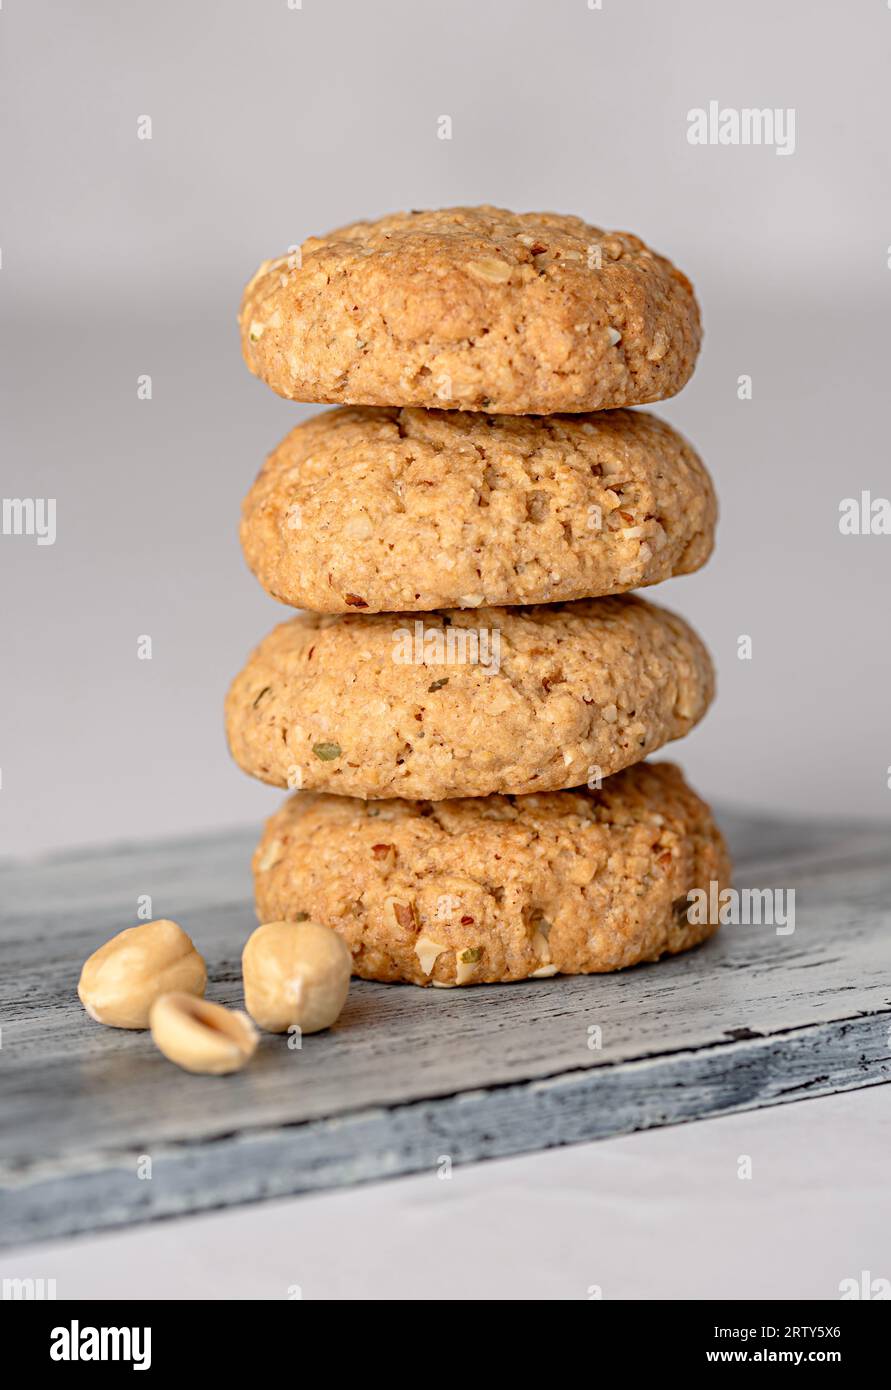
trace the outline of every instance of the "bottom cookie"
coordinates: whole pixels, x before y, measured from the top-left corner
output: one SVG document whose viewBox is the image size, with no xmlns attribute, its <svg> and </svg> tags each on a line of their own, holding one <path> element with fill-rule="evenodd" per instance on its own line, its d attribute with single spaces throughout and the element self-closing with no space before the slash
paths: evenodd
<svg viewBox="0 0 891 1390">
<path fill-rule="evenodd" d="M 338 930 L 352 952 L 354 974 L 369 979 L 449 986 L 611 971 L 688 949 L 710 936 L 717 927 L 687 908 L 690 890 L 729 886 L 730 866 L 724 842 L 707 805 L 689 789 L 676 765 L 640 763 L 606 779 L 600 789 L 437 801 L 367 801 L 324 794 L 296 793 L 268 821 L 253 861 L 258 915 L 261 921 L 313 919 Z"/>
</svg>

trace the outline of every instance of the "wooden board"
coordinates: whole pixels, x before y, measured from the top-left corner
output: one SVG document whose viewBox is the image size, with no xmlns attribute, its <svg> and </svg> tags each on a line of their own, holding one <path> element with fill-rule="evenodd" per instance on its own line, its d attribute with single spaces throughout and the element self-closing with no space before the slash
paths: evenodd
<svg viewBox="0 0 891 1390">
<path fill-rule="evenodd" d="M 737 863 L 736 886 L 796 889 L 796 929 L 788 936 L 766 926 L 729 926 L 697 952 L 613 976 L 561 978 L 462 990 L 430 990 L 355 982 L 342 1021 L 332 1033 L 306 1038 L 300 1051 L 267 1036 L 249 1069 L 231 1078 L 189 1077 L 163 1060 L 147 1035 L 103 1029 L 87 1019 L 74 993 L 82 960 L 107 937 L 135 920 L 137 895 L 151 893 L 153 914 L 181 920 L 209 962 L 211 998 L 240 1004 L 240 948 L 253 923 L 248 864 L 255 835 L 244 833 L 0 865 L 0 1243 L 9 1245 L 417 1171 L 448 1158 L 458 1164 L 874 1084 L 891 1078 L 891 835 L 883 825 L 836 827 L 758 820 L 728 813 L 722 817 Z"/>
</svg>

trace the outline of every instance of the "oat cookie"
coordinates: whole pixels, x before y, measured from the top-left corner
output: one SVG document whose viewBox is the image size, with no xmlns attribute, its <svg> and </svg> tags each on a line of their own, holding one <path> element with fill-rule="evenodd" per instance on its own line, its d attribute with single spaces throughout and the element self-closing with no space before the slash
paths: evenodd
<svg viewBox="0 0 891 1390">
<path fill-rule="evenodd" d="M 647 412 L 622 410 L 570 416 L 498 416 L 456 411 L 358 407 L 327 411 L 296 427 L 269 457 L 242 507 L 241 541 L 248 564 L 269 593 L 287 603 L 321 612 L 427 611 L 437 608 L 555 602 L 622 592 L 700 568 L 712 550 L 717 505 L 710 478 L 694 451 L 675 430 Z"/>
<path fill-rule="evenodd" d="M 271 784 L 365 798 L 410 797 L 433 799 L 556 790 L 607 777 L 684 734 L 704 715 L 713 695 L 713 671 L 706 649 L 682 618 L 634 596 L 625 595 L 549 606 L 452 610 L 426 614 L 300 615 L 274 629 L 253 653 L 229 690 L 226 708 L 228 738 L 233 756 L 244 770 Z"/>
<path fill-rule="evenodd" d="M 669 262 L 628 232 L 607 232 L 571 215 L 515 212 L 484 206 L 396 214 L 308 239 L 297 253 L 264 263 L 244 291 L 239 320 L 245 359 L 250 369 L 281 395 L 296 400 L 352 404 L 439 407 L 513 414 L 589 411 L 653 402 L 676 394 L 691 376 L 701 339 L 699 311 L 689 280 Z"/>
<path fill-rule="evenodd" d="M 371 979 L 457 985 L 610 971 L 687 949 L 713 933 L 715 926 L 687 920 L 689 890 L 729 886 L 730 868 L 723 840 L 706 804 L 689 789 L 674 764 L 639 764 L 607 780 L 600 789 L 434 802 L 395 800 L 377 803 L 303 792 L 293 797 L 269 820 L 254 858 L 257 910 L 260 921 L 316 919 L 337 930 L 351 949 L 354 974 Z"/>
</svg>

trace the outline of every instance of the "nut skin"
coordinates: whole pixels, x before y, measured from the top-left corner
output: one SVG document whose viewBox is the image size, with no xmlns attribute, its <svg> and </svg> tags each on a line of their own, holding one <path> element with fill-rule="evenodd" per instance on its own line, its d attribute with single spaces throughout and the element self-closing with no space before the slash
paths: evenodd
<svg viewBox="0 0 891 1390">
<path fill-rule="evenodd" d="M 86 1011 L 95 1021 L 111 1027 L 130 1029 L 149 1028 L 149 1013 L 154 1002 L 160 995 L 174 991 L 200 997 L 204 995 L 207 975 L 205 962 L 181 927 L 173 921 L 160 919 L 123 930 L 90 956 L 83 967 L 78 986 L 78 995 Z"/>
<path fill-rule="evenodd" d="M 243 1011 L 233 1010 L 190 994 L 173 992 L 162 995 L 154 1001 L 150 1013 L 150 1023 L 153 1041 L 166 1058 L 190 1073 L 218 1075 L 228 1074 L 243 1068 L 256 1050 L 258 1039 L 256 1029 Z"/>
<path fill-rule="evenodd" d="M 296 1024 L 304 1035 L 331 1027 L 341 1013 L 347 998 L 352 962 L 349 950 L 339 935 L 331 929 L 311 920 L 299 923 L 280 921 L 262 925 L 253 932 L 244 948 L 242 962 L 245 1001 L 248 1012 L 262 1030 L 281 1034 Z"/>
</svg>

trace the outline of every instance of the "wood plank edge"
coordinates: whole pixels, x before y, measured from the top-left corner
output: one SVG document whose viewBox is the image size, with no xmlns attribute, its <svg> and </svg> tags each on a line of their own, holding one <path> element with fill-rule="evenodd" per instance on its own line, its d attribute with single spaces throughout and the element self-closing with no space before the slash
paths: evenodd
<svg viewBox="0 0 891 1390">
<path fill-rule="evenodd" d="M 137 1155 L 100 1155 L 89 1169 L 22 1182 L 0 1189 L 0 1248 L 44 1241 L 428 1171 L 432 1182 L 444 1155 L 457 1171 L 465 1163 L 505 1157 L 857 1089 L 891 1080 L 888 1036 L 891 1010 L 648 1059 L 577 1069 L 529 1082 L 515 1082 L 435 1099 L 357 1111 L 344 1116 L 164 1147 L 152 1156 L 152 1179 L 140 1180 L 136 1174 Z"/>
</svg>

